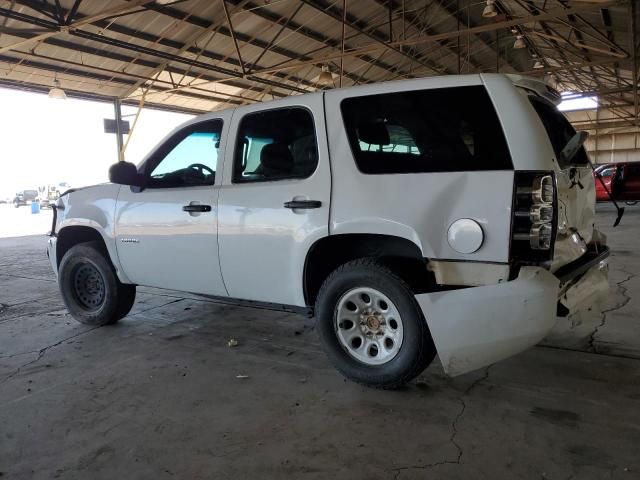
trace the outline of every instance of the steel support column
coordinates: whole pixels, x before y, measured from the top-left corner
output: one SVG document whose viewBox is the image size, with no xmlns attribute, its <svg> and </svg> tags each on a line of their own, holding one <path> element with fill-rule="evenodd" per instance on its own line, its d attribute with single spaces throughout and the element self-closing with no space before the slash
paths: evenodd
<svg viewBox="0 0 640 480">
<path fill-rule="evenodd" d="M 117 98 L 114 101 L 114 108 L 116 131 L 117 155 L 118 161 L 124 161 L 124 154 L 123 150 L 124 140 L 121 109 L 121 100 Z"/>
</svg>

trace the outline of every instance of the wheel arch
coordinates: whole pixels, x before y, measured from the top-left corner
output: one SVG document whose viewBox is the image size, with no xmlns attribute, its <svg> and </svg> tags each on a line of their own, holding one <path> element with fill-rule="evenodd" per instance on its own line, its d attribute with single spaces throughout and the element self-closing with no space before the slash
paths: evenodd
<svg viewBox="0 0 640 480">
<path fill-rule="evenodd" d="M 102 251 L 111 261 L 105 240 L 99 231 L 93 227 L 81 225 L 71 225 L 62 228 L 57 232 L 56 253 L 57 267 L 59 267 L 63 257 L 69 249 L 78 244 L 89 242 L 97 242 L 101 245 Z"/>
<path fill-rule="evenodd" d="M 303 281 L 304 298 L 307 305 L 313 306 L 321 286 L 330 273 L 343 264 L 359 258 L 376 258 L 406 281 L 416 293 L 423 293 L 429 290 L 434 283 L 433 276 L 427 269 L 427 260 L 423 256 L 421 249 L 417 244 L 405 238 L 391 235 L 362 233 L 347 233 L 324 237 L 315 242 L 308 251 L 304 264 Z"/>
</svg>

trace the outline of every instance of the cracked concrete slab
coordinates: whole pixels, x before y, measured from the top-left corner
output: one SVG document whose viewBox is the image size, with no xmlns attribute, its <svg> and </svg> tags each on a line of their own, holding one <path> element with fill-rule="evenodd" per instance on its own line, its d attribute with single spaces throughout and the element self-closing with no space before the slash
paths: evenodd
<svg viewBox="0 0 640 480">
<path fill-rule="evenodd" d="M 640 279 L 632 276 L 640 265 L 636 239 L 640 228 L 640 208 L 629 208 L 620 228 L 610 229 L 613 217 L 605 208 L 597 223 L 604 225 L 614 252 L 611 261 L 612 294 L 604 315 L 595 312 L 576 325 L 561 321 L 540 346 L 483 370 L 452 379 L 444 376 L 437 362 L 405 389 L 395 392 L 373 391 L 346 381 L 330 366 L 319 346 L 311 320 L 288 314 L 221 305 L 198 297 L 155 289 L 140 289 L 134 311 L 116 326 L 96 329 L 76 324 L 66 313 L 43 251 L 45 237 L 0 240 L 0 471 L 6 479 L 212 478 L 407 479 L 444 478 L 631 479 L 640 473 L 640 421 L 637 417 L 640 383 L 640 335 L 637 298 Z M 239 342 L 233 349 L 226 344 L 231 337 Z"/>
</svg>

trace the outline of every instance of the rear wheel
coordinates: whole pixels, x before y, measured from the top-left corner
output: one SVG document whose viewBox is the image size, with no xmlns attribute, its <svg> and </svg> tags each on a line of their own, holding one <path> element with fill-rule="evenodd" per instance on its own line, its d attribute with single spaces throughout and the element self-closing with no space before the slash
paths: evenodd
<svg viewBox="0 0 640 480">
<path fill-rule="evenodd" d="M 360 259 L 348 263 L 335 270 L 325 281 L 319 293 L 316 303 L 317 328 L 324 348 L 330 360 L 339 371 L 349 379 L 368 386 L 388 389 L 397 388 L 420 374 L 431 362 L 435 356 L 436 351 L 425 320 L 410 288 L 400 277 L 373 259 Z"/>
<path fill-rule="evenodd" d="M 71 315 L 79 322 L 90 325 L 99 326 L 113 324 L 128 314 L 134 304 L 136 291 L 135 285 L 122 284 L 117 278 L 114 267 L 105 255 L 99 242 L 89 242 L 76 245 L 68 250 L 60 263 L 58 281 L 64 302 Z"/>
</svg>

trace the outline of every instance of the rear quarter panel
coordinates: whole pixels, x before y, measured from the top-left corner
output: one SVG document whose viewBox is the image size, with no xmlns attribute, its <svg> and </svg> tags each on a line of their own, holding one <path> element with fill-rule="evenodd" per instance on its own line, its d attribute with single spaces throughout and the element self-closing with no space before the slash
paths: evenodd
<svg viewBox="0 0 640 480">
<path fill-rule="evenodd" d="M 481 79 L 487 90 L 502 126 L 508 146 L 511 153 L 513 164 L 515 170 L 553 170 L 557 169 L 554 152 L 544 127 L 531 104 L 525 92 L 514 87 L 510 79 L 502 75 L 494 74 L 480 74 Z"/>
<path fill-rule="evenodd" d="M 415 243 L 427 258 L 501 262 L 508 261 L 513 182 L 513 171 L 488 171 L 377 175 L 363 174 L 358 170 L 351 151 L 340 110 L 340 103 L 344 98 L 382 93 L 457 86 L 482 85 L 482 78 L 477 75 L 427 79 L 381 84 L 326 92 L 325 103 L 332 172 L 332 195 L 330 221 L 330 234 L 365 233 L 380 233 L 405 238 Z M 484 242 L 478 251 L 471 254 L 462 254 L 452 249 L 447 242 L 447 231 L 452 222 L 461 218 L 471 218 L 483 226 Z"/>
</svg>

